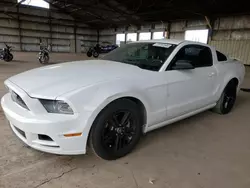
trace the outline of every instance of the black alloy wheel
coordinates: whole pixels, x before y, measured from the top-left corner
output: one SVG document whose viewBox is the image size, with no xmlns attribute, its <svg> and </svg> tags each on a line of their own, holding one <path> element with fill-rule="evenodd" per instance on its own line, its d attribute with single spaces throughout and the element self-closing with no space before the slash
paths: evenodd
<svg viewBox="0 0 250 188">
<path fill-rule="evenodd" d="M 234 82 L 230 82 L 226 87 L 223 92 L 213 111 L 220 114 L 228 114 L 233 108 L 236 100 L 237 84 Z"/>
<path fill-rule="evenodd" d="M 142 131 L 142 124 L 143 126 L 142 117 L 140 111 L 136 103 L 127 99 L 119 99 L 109 104 L 98 116 L 94 122 L 92 126 L 91 132 L 89 138 L 89 142 L 92 149 L 96 155 L 103 159 L 110 160 L 114 160 L 124 156 L 132 151 L 138 142 L 140 138 Z"/>
<path fill-rule="evenodd" d="M 230 112 L 234 105 L 236 100 L 236 90 L 233 88 L 227 88 L 225 92 L 224 97 L 223 104 L 224 110 L 226 113 Z"/>
<path fill-rule="evenodd" d="M 118 152 L 124 148 L 126 148 L 132 141 L 134 137 L 135 133 L 136 127 L 133 121 L 133 119 L 130 112 L 128 111 L 120 111 L 116 112 L 105 122 L 105 126 L 104 126 L 102 138 L 103 142 L 105 148 L 111 152 Z"/>
</svg>

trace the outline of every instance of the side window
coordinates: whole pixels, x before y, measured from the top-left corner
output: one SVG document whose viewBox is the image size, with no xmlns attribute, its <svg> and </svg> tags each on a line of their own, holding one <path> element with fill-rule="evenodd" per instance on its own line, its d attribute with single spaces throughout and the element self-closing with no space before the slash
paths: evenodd
<svg viewBox="0 0 250 188">
<path fill-rule="evenodd" d="M 170 62 L 170 66 L 168 69 L 172 70 L 171 69 L 172 65 L 173 67 L 177 61 L 182 60 L 189 61 L 195 68 L 212 66 L 213 64 L 212 54 L 210 49 L 207 47 L 199 45 L 187 45 L 180 49 L 179 51 L 173 59 L 171 63 Z"/>
<path fill-rule="evenodd" d="M 218 51 L 216 51 L 218 61 L 220 62 L 223 61 L 227 61 L 227 57 L 225 55 Z"/>
</svg>

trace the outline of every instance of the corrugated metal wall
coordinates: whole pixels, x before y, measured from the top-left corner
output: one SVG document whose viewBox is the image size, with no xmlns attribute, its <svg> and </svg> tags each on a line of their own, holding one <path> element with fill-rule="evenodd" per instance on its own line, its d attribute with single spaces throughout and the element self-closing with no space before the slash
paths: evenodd
<svg viewBox="0 0 250 188">
<path fill-rule="evenodd" d="M 56 10 L 51 11 L 46 9 L 22 5 L 18 11 L 17 7 L 10 7 L 6 8 L 0 6 L 0 48 L 4 47 L 4 43 L 14 47 L 13 49 L 17 51 L 39 51 L 40 47 L 40 41 L 45 45 L 51 45 L 51 50 L 54 52 L 67 52 L 65 53 L 85 52 L 91 47 L 95 45 L 97 41 L 97 30 L 91 28 L 87 25 L 77 22 L 69 15 L 57 12 Z"/>
<path fill-rule="evenodd" d="M 213 34 L 212 39 L 210 42 L 210 45 L 214 46 L 220 51 L 221 51 L 226 54 L 230 57 L 236 58 L 240 60 L 245 64 L 250 65 L 250 15 L 245 15 L 240 16 L 237 16 L 218 18 L 215 22 L 213 30 L 214 30 Z"/>
<path fill-rule="evenodd" d="M 210 45 L 215 47 L 220 51 L 226 54 L 230 57 L 239 59 L 240 60 L 245 64 L 250 65 L 250 40 L 218 40 L 216 41 L 212 41 L 211 40 Z"/>
<path fill-rule="evenodd" d="M 213 34 L 212 39 L 209 44 L 216 47 L 220 51 L 224 53 L 230 57 L 236 58 L 240 60 L 245 64 L 250 65 L 250 15 L 242 15 L 240 16 L 233 16 L 217 18 L 215 21 L 213 28 Z M 116 33 L 127 33 L 134 32 L 138 33 L 143 32 L 167 31 L 168 26 L 170 31 L 169 35 L 170 39 L 179 39 L 184 40 L 186 30 L 204 29 L 208 29 L 207 23 L 205 19 L 200 20 L 174 21 L 169 24 L 168 23 L 164 23 L 152 25 L 142 25 L 139 27 L 134 27 L 130 26 L 129 28 L 121 27 L 116 29 L 108 29 L 100 31 L 100 41 L 108 41 L 114 44 Z"/>
</svg>

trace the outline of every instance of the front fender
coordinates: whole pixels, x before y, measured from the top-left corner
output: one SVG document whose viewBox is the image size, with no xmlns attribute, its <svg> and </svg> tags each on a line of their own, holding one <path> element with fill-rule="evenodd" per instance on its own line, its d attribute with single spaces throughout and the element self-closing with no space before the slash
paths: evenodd
<svg viewBox="0 0 250 188">
<path fill-rule="evenodd" d="M 123 83 L 123 84 L 114 83 L 105 83 L 87 87 L 79 89 L 74 91 L 58 97 L 57 100 L 64 100 L 75 109 L 79 115 L 82 126 L 82 130 L 84 130 L 85 134 L 89 134 L 89 132 L 94 121 L 98 115 L 107 105 L 116 100 L 120 98 L 128 97 L 132 97 L 137 99 L 141 101 L 145 108 L 148 116 L 148 112 L 150 111 L 150 106 L 146 97 L 143 93 L 142 90 L 138 89 L 130 84 Z"/>
</svg>

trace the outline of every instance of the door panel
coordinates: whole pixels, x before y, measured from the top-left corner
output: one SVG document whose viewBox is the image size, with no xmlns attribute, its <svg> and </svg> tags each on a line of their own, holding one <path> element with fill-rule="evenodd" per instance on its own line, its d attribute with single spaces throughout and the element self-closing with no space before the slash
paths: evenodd
<svg viewBox="0 0 250 188">
<path fill-rule="evenodd" d="M 168 84 L 167 91 L 168 98 L 167 103 L 167 113 L 168 119 L 187 113 L 206 106 L 212 103 L 212 98 L 214 94 L 215 86 L 214 84 L 216 75 L 214 67 L 203 67 L 205 68 L 200 68 L 189 70 L 183 70 L 179 71 L 175 70 L 169 71 L 167 73 Z"/>
<path fill-rule="evenodd" d="M 193 45 L 187 45 L 181 48 L 178 53 L 177 53 L 168 67 L 166 72 L 167 76 L 168 83 L 167 92 L 168 97 L 167 104 L 167 108 L 168 118 L 170 119 L 207 106 L 213 103 L 213 97 L 215 93 L 216 88 L 215 84 L 216 82 L 217 72 L 213 65 L 213 61 L 212 56 L 211 49 L 205 46 L 204 45 Z M 178 60 L 189 62 L 193 65 L 194 69 L 184 70 L 173 70 L 172 68 Z"/>
</svg>

